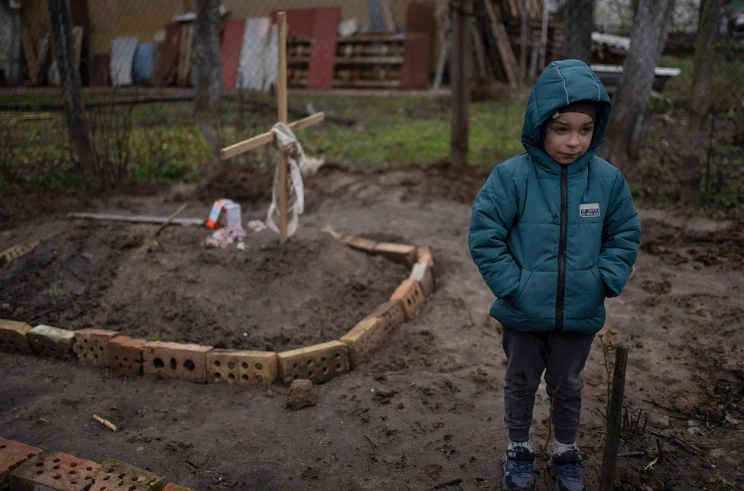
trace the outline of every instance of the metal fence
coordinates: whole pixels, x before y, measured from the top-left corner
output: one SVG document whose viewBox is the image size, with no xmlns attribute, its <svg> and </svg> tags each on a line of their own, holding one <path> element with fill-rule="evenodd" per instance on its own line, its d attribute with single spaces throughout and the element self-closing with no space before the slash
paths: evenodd
<svg viewBox="0 0 744 491">
<path fill-rule="evenodd" d="M 74 61 L 83 87 L 86 120 L 98 171 L 109 181 L 136 180 L 196 180 L 219 164 L 218 148 L 267 130 L 276 120 L 274 88 L 277 74 L 276 11 L 288 11 L 288 72 L 290 121 L 320 110 L 330 116 L 323 125 L 302 131 L 304 150 L 329 162 L 374 166 L 388 166 L 449 161 L 452 117 L 450 63 L 461 53 L 471 62 L 469 163 L 491 166 L 521 151 L 520 135 L 528 88 L 545 64 L 563 57 L 564 0 L 469 0 L 464 12 L 469 32 L 465 51 L 452 51 L 453 14 L 463 0 L 317 0 L 310 9 L 303 0 L 222 0 L 219 45 L 219 61 L 225 98 L 220 110 L 210 115 L 194 114 L 195 77 L 201 67 L 195 52 L 201 40 L 196 30 L 196 0 L 69 0 Z M 47 0 L 0 0 L 0 182 L 61 186 L 76 184 L 76 160 L 64 122 L 60 74 Z M 643 124 L 641 160 L 633 187 L 638 196 L 671 200 L 675 192 L 674 147 L 682 140 L 691 91 L 692 63 L 700 0 L 678 0 L 654 81 L 650 112 Z M 709 154 L 703 184 L 713 200 L 737 200 L 742 186 L 735 174 L 741 165 L 742 126 L 741 79 L 744 74 L 738 11 L 731 7 L 721 19 L 712 92 L 712 117 L 706 129 Z M 633 32 L 633 0 L 596 0 L 591 64 L 612 94 L 617 89 Z M 237 162 L 271 166 L 272 160 L 264 150 L 237 158 Z"/>
</svg>

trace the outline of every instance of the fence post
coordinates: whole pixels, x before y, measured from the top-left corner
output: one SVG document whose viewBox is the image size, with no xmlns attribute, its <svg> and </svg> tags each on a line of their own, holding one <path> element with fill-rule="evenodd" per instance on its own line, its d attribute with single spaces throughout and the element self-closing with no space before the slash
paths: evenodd
<svg viewBox="0 0 744 491">
<path fill-rule="evenodd" d="M 621 435 L 622 411 L 624 395 L 625 377 L 627 365 L 628 353 L 628 347 L 624 346 L 620 346 L 616 348 L 616 356 L 614 368 L 611 395 L 611 399 L 607 416 L 607 432 L 602 466 L 603 472 L 600 477 L 601 481 L 600 490 L 611 491 L 614 489 L 614 481 Z"/>
<path fill-rule="evenodd" d="M 473 14 L 473 0 L 460 0 L 452 4 L 452 46 L 450 60 L 450 67 L 452 94 L 451 152 L 454 165 L 465 168 L 468 164 L 469 140 L 469 123 L 470 87 L 472 72 L 471 28 L 472 23 L 469 16 Z"/>
</svg>

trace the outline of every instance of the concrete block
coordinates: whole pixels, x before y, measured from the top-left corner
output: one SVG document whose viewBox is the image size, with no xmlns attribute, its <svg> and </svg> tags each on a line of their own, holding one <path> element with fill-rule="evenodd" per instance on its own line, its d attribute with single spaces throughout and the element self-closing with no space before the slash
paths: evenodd
<svg viewBox="0 0 744 491">
<path fill-rule="evenodd" d="M 370 253 L 374 252 L 378 242 L 364 238 L 347 235 L 340 239 L 343 243 L 350 247 L 364 251 Z"/>
<path fill-rule="evenodd" d="M 325 382 L 349 370 L 348 348 L 344 343 L 337 341 L 332 341 L 326 343 L 289 351 L 278 353 L 278 361 L 280 378 L 287 385 L 291 384 L 292 380 L 299 379 L 307 379 L 317 384 Z"/>
<path fill-rule="evenodd" d="M 243 384 L 247 383 L 262 384 L 271 384 L 276 380 L 278 372 L 277 357 L 276 353 L 272 352 L 244 351 L 216 349 L 207 353 L 206 357 L 207 363 L 207 382 L 214 383 Z"/>
<path fill-rule="evenodd" d="M 74 356 L 73 349 L 73 345 L 75 341 L 75 335 L 74 331 L 67 330 L 45 325 L 38 325 L 27 333 L 27 339 L 32 350 L 41 356 L 62 359 L 68 359 Z"/>
<path fill-rule="evenodd" d="M 206 353 L 210 351 L 213 347 L 191 344 L 185 344 L 165 342 L 147 342 L 143 350 L 144 357 L 143 368 L 145 374 L 159 374 L 166 378 L 181 379 L 196 383 L 206 383 L 207 379 L 206 363 Z"/>
<path fill-rule="evenodd" d="M 431 267 L 433 271 L 435 267 L 435 264 L 433 260 L 433 256 L 431 250 L 429 246 L 422 246 L 417 248 L 416 258 L 416 262 L 427 262 Z"/>
<path fill-rule="evenodd" d="M 176 485 L 172 483 L 168 483 L 163 490 L 164 491 L 193 491 L 191 489 Z"/>
<path fill-rule="evenodd" d="M 410 279 L 405 279 L 398 287 L 391 297 L 391 300 L 401 302 L 405 311 L 407 320 L 411 320 L 415 318 L 424 301 L 424 295 L 420 284 L 418 281 Z"/>
<path fill-rule="evenodd" d="M 0 490 L 4 491 L 8 489 L 10 473 L 18 467 L 30 459 L 38 455 L 42 454 L 42 450 L 25 444 L 0 438 Z"/>
<path fill-rule="evenodd" d="M 119 336 L 112 338 L 108 343 L 108 364 L 111 370 L 117 374 L 127 376 L 135 377 L 143 374 L 143 353 L 144 347 L 147 341 L 143 339 L 135 339 L 125 336 Z"/>
<path fill-rule="evenodd" d="M 406 315 L 402 301 L 395 300 L 386 302 L 375 308 L 368 316 L 378 318 L 379 322 L 384 323 L 385 325 L 384 329 L 390 331 L 403 324 L 406 322 Z"/>
<path fill-rule="evenodd" d="M 85 491 L 92 485 L 94 476 L 100 468 L 100 464 L 63 453 L 52 453 L 54 454 L 36 456 L 10 473 L 9 491 Z"/>
<path fill-rule="evenodd" d="M 379 254 L 395 262 L 404 264 L 410 267 L 416 262 L 416 247 L 412 245 L 389 243 L 378 243 L 374 250 L 374 254 Z"/>
<path fill-rule="evenodd" d="M 432 294 L 435 288 L 435 281 L 433 269 L 428 262 L 424 261 L 415 263 L 409 278 L 418 281 L 421 285 L 423 293 L 425 298 Z"/>
<path fill-rule="evenodd" d="M 101 467 L 94 477 L 94 483 L 89 491 L 162 491 L 164 487 L 164 481 L 156 475 L 133 466 L 116 460 L 107 458 L 101 463 Z"/>
<path fill-rule="evenodd" d="M 22 322 L 0 319 L 0 350 L 5 352 L 27 354 L 31 352 L 27 338 L 27 334 L 32 328 L 30 325 Z"/>
<path fill-rule="evenodd" d="M 79 360 L 86 364 L 94 366 L 108 366 L 108 342 L 119 334 L 115 331 L 111 331 L 95 329 L 84 329 L 75 331 L 75 343 L 72 348 Z"/>
<path fill-rule="evenodd" d="M 378 317 L 367 317 L 360 322 L 350 331 L 341 338 L 341 341 L 347 345 L 349 352 L 349 357 L 352 369 L 356 368 L 370 357 L 375 350 L 385 343 L 395 326 L 394 324 L 385 322 L 384 320 Z"/>
</svg>

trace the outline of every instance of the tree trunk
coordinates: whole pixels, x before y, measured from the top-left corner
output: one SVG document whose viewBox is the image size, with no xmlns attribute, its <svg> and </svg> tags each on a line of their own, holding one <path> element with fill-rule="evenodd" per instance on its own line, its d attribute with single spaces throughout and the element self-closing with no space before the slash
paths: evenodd
<svg viewBox="0 0 744 491">
<path fill-rule="evenodd" d="M 76 165 L 81 178 L 87 186 L 93 183 L 95 175 L 95 164 L 91 149 L 90 140 L 86 121 L 84 115 L 84 108 L 79 69 L 74 63 L 77 58 L 74 54 L 74 38 L 68 0 L 47 0 L 51 21 L 56 55 L 63 94 L 65 118 L 70 138 L 73 156 L 76 160 Z"/>
<path fill-rule="evenodd" d="M 613 101 L 613 113 L 606 133 L 608 137 L 603 153 L 609 161 L 624 171 L 631 171 L 635 166 L 639 156 L 641 133 L 655 76 L 654 71 L 660 57 L 672 19 L 674 0 L 640 0 L 638 13 L 635 18 L 631 38 L 631 45 L 623 69 L 622 79 Z"/>
<path fill-rule="evenodd" d="M 567 0 L 565 8 L 565 24 L 563 32 L 565 36 L 564 53 L 565 58 L 570 59 L 577 59 L 589 64 L 591 63 L 592 53 L 592 43 L 591 34 L 593 29 L 594 17 L 595 0 Z"/>
<path fill-rule="evenodd" d="M 679 173 L 681 188 L 680 203 L 687 206 L 698 207 L 702 205 L 702 197 L 700 187 L 700 172 L 703 159 L 703 135 L 706 118 L 710 109 L 712 76 L 714 68 L 715 48 L 720 12 L 725 0 L 706 0 L 699 22 L 695 46 L 692 97 Z"/>
<path fill-rule="evenodd" d="M 450 74 L 452 94 L 451 150 L 453 164 L 460 167 L 468 167 L 469 139 L 469 111 L 471 95 L 471 90 L 470 86 L 472 75 L 471 23 L 467 13 L 472 12 L 473 0 L 461 0 L 451 9 L 452 21 L 452 31 L 451 40 L 452 44 L 450 60 Z"/>
<path fill-rule="evenodd" d="M 221 60 L 220 40 L 221 24 L 221 18 L 219 10 L 220 0 L 198 0 L 192 68 L 195 72 L 195 113 L 213 113 L 219 111 L 222 103 L 224 88 Z"/>
<path fill-rule="evenodd" d="M 521 0 L 521 14 L 520 59 L 520 63 L 519 67 L 520 71 L 519 75 L 520 79 L 520 83 L 524 85 L 526 81 L 527 71 L 527 56 L 528 32 L 529 30 L 527 13 L 526 0 Z"/>
</svg>

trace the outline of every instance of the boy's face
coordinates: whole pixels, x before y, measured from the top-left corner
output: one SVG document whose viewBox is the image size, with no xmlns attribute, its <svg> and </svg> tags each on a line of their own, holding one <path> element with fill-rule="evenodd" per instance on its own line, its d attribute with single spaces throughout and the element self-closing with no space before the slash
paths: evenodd
<svg viewBox="0 0 744 491">
<path fill-rule="evenodd" d="M 547 125 L 544 144 L 546 152 L 557 162 L 562 165 L 570 165 L 586 152 L 591 143 L 594 129 L 594 120 L 586 114 L 575 112 L 566 112 L 555 119 L 551 119 Z"/>
</svg>

